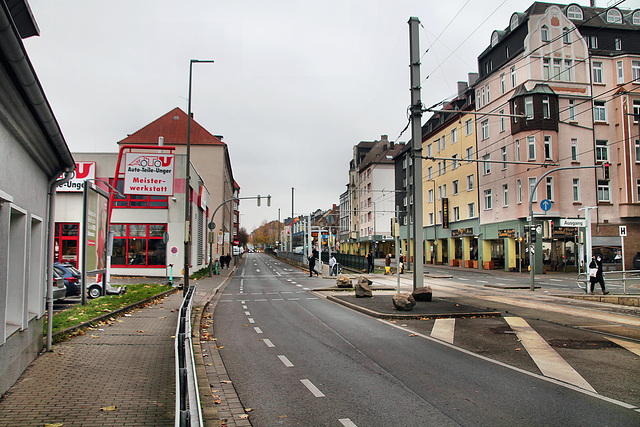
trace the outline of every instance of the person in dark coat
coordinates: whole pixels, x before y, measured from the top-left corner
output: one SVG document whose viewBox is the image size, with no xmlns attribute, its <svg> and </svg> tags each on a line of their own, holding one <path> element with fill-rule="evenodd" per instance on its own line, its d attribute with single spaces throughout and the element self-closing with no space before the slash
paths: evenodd
<svg viewBox="0 0 640 427">
<path fill-rule="evenodd" d="M 373 255 L 371 251 L 370 250 L 366 257 L 368 265 L 367 270 L 367 274 L 372 273 L 373 273 L 374 269 L 374 266 Z"/>
<path fill-rule="evenodd" d="M 317 256 L 317 252 L 314 248 L 311 254 L 308 259 L 309 263 L 309 277 L 312 277 L 314 272 L 315 273 L 317 277 L 318 275 L 317 271 L 315 271 L 315 267 Z"/>
<path fill-rule="evenodd" d="M 599 283 L 602 291 L 603 295 L 610 293 L 605 290 L 605 285 L 603 275 L 603 265 L 601 256 L 599 254 L 597 257 L 594 255 L 589 265 L 590 281 L 590 293 L 594 295 L 595 282 Z M 592 269 L 597 269 L 594 277 L 591 272 Z"/>
</svg>

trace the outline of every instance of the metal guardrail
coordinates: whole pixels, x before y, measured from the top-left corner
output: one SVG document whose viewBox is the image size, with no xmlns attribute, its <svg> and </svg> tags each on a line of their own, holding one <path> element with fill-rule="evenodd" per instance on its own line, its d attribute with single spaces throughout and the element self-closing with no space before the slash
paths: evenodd
<svg viewBox="0 0 640 427">
<path fill-rule="evenodd" d="M 176 330 L 174 348 L 175 352 L 176 382 L 175 426 L 203 426 L 201 406 L 197 383 L 193 353 L 191 326 L 191 317 L 192 297 L 195 291 L 195 286 L 190 286 L 185 297 L 180 309 L 179 318 Z"/>
<path fill-rule="evenodd" d="M 605 282 L 605 286 L 612 283 L 622 283 L 623 287 L 623 294 L 627 294 L 627 283 L 634 284 L 632 285 L 640 286 L 640 270 L 629 270 L 625 271 L 615 271 L 603 272 L 603 277 Z M 577 282 L 579 287 L 584 290 L 585 294 L 589 292 L 590 284 L 590 279 L 587 273 L 583 272 L 578 274 Z M 584 284 L 584 287 L 580 284 Z"/>
</svg>

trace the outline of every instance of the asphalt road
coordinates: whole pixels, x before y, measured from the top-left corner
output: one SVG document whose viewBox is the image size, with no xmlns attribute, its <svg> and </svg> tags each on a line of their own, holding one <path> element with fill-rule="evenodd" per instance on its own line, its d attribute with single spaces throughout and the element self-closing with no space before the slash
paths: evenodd
<svg viewBox="0 0 640 427">
<path fill-rule="evenodd" d="M 262 254 L 247 254 L 236 276 L 227 286 L 214 312 L 214 331 L 225 366 L 245 409 L 250 408 L 250 420 L 254 426 L 294 425 L 379 426 L 454 425 L 640 425 L 640 414 L 634 406 L 547 378 L 535 372 L 535 366 L 511 367 L 509 363 L 486 356 L 478 356 L 462 347 L 448 345 L 419 333 L 413 333 L 405 326 L 371 318 L 326 300 L 310 290 L 329 285 L 327 280 L 315 278 Z M 522 365 L 533 364 L 523 360 Z"/>
</svg>

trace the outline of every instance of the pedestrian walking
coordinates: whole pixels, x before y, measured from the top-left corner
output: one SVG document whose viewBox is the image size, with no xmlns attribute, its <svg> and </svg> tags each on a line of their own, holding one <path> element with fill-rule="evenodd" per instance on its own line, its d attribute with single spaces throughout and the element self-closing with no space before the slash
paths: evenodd
<svg viewBox="0 0 640 427">
<path fill-rule="evenodd" d="M 329 260 L 330 276 L 333 276 L 335 267 L 337 262 L 333 254 L 332 254 Z M 337 276 L 337 272 L 335 272 L 336 274 Z"/>
<path fill-rule="evenodd" d="M 603 275 L 603 267 L 602 258 L 599 254 L 597 257 L 594 255 L 589 265 L 590 287 L 590 293 L 594 295 L 595 282 L 599 283 L 602 291 L 603 295 L 610 293 L 605 290 L 605 285 Z"/>
<path fill-rule="evenodd" d="M 311 254 L 308 259 L 309 263 L 309 277 L 312 277 L 314 272 L 318 277 L 318 273 L 319 272 L 315 271 L 315 267 L 317 256 L 317 252 L 314 248 Z"/>
<path fill-rule="evenodd" d="M 373 253 L 370 250 L 366 257 L 368 265 L 367 268 L 367 274 L 372 273 L 373 273 L 374 269 Z"/>
<path fill-rule="evenodd" d="M 391 274 L 391 254 L 387 254 L 385 258 L 385 275 Z"/>
<path fill-rule="evenodd" d="M 399 274 L 402 274 L 404 269 L 404 255 L 401 254 L 399 258 Z"/>
</svg>

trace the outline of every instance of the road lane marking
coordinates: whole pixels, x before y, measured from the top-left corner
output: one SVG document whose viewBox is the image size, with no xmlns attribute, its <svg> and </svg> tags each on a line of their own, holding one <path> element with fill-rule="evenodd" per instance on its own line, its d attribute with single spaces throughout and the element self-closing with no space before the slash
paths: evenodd
<svg viewBox="0 0 640 427">
<path fill-rule="evenodd" d="M 245 311 L 245 315 L 249 316 L 250 315 L 251 315 L 250 311 Z"/>
<path fill-rule="evenodd" d="M 298 287 L 303 287 L 303 285 L 299 284 L 295 285 Z"/>
<path fill-rule="evenodd" d="M 636 342 L 633 342 L 617 338 L 607 336 L 606 338 L 624 348 L 640 356 L 640 344 Z"/>
<path fill-rule="evenodd" d="M 564 280 L 558 279 L 556 279 L 550 278 L 549 281 L 562 282 L 564 282 Z"/>
<path fill-rule="evenodd" d="M 340 419 L 338 420 L 343 426 L 348 427 L 356 427 L 358 426 L 354 423 L 348 418 L 343 418 L 345 419 Z"/>
<path fill-rule="evenodd" d="M 308 291 L 312 290 L 309 288 L 305 288 L 307 287 L 303 288 L 303 290 Z"/>
<path fill-rule="evenodd" d="M 290 298 L 286 301 L 296 301 L 300 300 L 300 298 Z"/>
<path fill-rule="evenodd" d="M 242 308 L 246 310 L 249 308 L 245 305 L 243 305 Z"/>
<path fill-rule="evenodd" d="M 272 348 L 276 347 L 275 346 L 269 339 L 263 339 L 263 341 L 267 347 Z"/>
<path fill-rule="evenodd" d="M 582 388 L 596 393 L 595 389 L 576 371 L 522 318 L 516 317 L 504 317 L 505 320 L 516 334 L 519 339 L 533 360 L 544 375 Z"/>
<path fill-rule="evenodd" d="M 478 280 L 476 281 L 479 283 L 488 283 L 488 281 Z"/>
<path fill-rule="evenodd" d="M 258 327 L 254 327 L 254 329 L 257 334 L 261 334 L 263 333 L 261 329 Z"/>
<path fill-rule="evenodd" d="M 249 323 L 251 324 L 255 323 L 255 320 L 252 318 L 248 318 Z"/>
<path fill-rule="evenodd" d="M 302 379 L 300 380 L 309 390 L 314 396 L 318 398 L 321 397 L 325 397 L 325 396 L 310 380 L 306 379 Z"/>
<path fill-rule="evenodd" d="M 268 301 L 267 299 L 255 299 L 254 302 L 263 302 Z"/>
<path fill-rule="evenodd" d="M 435 338 L 440 339 L 446 342 L 453 344 L 454 340 L 455 318 L 450 318 L 446 319 L 436 319 L 431 332 L 431 336 Z"/>
<path fill-rule="evenodd" d="M 286 367 L 292 367 L 294 366 L 289 360 L 286 356 L 282 355 L 278 355 L 278 357 L 282 362 L 285 366 Z"/>
</svg>

